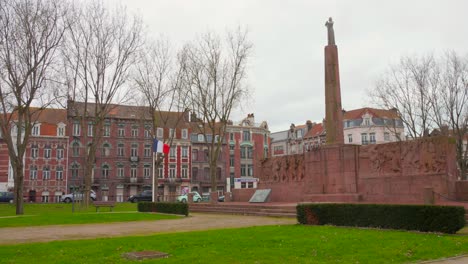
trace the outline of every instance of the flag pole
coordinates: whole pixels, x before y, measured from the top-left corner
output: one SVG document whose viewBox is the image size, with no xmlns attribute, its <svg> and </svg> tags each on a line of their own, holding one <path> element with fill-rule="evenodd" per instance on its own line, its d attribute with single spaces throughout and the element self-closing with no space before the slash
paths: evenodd
<svg viewBox="0 0 468 264">
<path fill-rule="evenodd" d="M 153 150 L 152 155 L 153 153 L 152 158 L 152 202 L 154 202 L 156 201 L 155 196 L 156 195 L 155 188 L 155 153 Z"/>
</svg>

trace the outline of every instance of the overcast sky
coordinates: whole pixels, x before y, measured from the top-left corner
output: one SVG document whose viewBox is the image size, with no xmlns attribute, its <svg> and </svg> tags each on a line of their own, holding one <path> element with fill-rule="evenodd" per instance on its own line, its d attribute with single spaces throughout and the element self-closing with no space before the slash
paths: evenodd
<svg viewBox="0 0 468 264">
<path fill-rule="evenodd" d="M 240 25 L 249 29 L 249 36 L 254 45 L 254 51 L 250 60 L 248 82 L 253 91 L 253 98 L 250 103 L 234 113 L 231 119 L 240 120 L 249 113 L 254 113 L 256 122 L 267 121 L 272 132 L 288 129 L 291 123 L 304 124 L 306 120 L 321 122 L 325 115 L 324 92 L 324 47 L 327 42 L 326 20 L 331 16 L 335 22 L 334 26 L 336 43 L 338 47 L 341 79 L 342 107 L 347 110 L 370 106 L 367 91 L 373 87 L 377 79 L 392 63 L 396 63 L 404 55 L 424 55 L 430 53 L 440 55 L 451 49 L 462 55 L 468 55 L 468 1 L 403 0 L 381 1 L 370 0 L 334 1 L 290 0 L 286 1 L 224 0 L 120 0 L 129 10 L 138 12 L 147 26 L 148 33 L 157 36 L 163 34 L 176 46 L 188 41 L 192 41 L 196 36 L 209 30 L 224 33 L 226 29 L 234 28 Z"/>
</svg>

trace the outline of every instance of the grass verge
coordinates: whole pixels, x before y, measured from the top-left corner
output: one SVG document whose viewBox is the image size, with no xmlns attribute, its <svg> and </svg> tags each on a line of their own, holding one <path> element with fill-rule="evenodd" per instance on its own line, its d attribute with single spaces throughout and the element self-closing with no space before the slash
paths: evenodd
<svg viewBox="0 0 468 264">
<path fill-rule="evenodd" d="M 293 226 L 269 226 L 168 234 L 139 237 L 109 238 L 73 241 L 63 241 L 5 246 L 0 246 L 1 263 L 29 263 L 33 260 L 38 263 L 130 263 L 120 256 L 125 252 L 153 250 L 165 252 L 171 255 L 169 259 L 147 260 L 142 263 L 405 263 L 454 256 L 468 253 L 468 236 L 446 235 L 385 230 L 346 228 L 340 227 L 291 225 Z"/>
<path fill-rule="evenodd" d="M 0 227 L 17 227 L 32 226 L 51 225 L 74 224 L 102 223 L 115 222 L 141 221 L 148 220 L 173 219 L 179 218 L 179 216 L 155 214 L 151 213 L 141 213 L 137 212 L 137 204 L 125 203 L 119 203 L 114 207 L 113 212 L 109 212 L 109 208 L 100 208 L 100 212 L 96 213 L 95 207 L 91 205 L 87 208 L 78 204 L 73 205 L 71 204 L 24 204 L 24 210 L 25 214 L 21 216 L 15 216 L 15 207 L 11 204 L 0 204 Z"/>
</svg>

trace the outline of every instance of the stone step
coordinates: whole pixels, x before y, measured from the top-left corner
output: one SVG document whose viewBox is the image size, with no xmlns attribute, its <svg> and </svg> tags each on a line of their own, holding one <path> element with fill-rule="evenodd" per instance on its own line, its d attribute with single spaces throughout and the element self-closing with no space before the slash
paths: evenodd
<svg viewBox="0 0 468 264">
<path fill-rule="evenodd" d="M 284 217 L 289 217 L 296 218 L 296 211 L 295 207 L 289 206 L 290 207 L 265 206 L 243 205 L 245 206 L 240 205 L 218 204 L 191 204 L 188 209 L 192 212 L 222 213 L 226 214 L 245 215 L 267 216 Z"/>
<path fill-rule="evenodd" d="M 361 199 L 361 194 L 308 194 L 304 195 L 302 203 L 303 202 L 339 202 L 348 203 L 359 202 Z"/>
</svg>

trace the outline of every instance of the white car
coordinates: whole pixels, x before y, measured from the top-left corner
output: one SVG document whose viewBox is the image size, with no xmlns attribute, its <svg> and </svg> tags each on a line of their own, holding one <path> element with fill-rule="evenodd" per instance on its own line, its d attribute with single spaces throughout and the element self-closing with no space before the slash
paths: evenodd
<svg viewBox="0 0 468 264">
<path fill-rule="evenodd" d="M 81 201 L 83 196 L 84 195 L 80 192 L 78 192 L 74 194 L 68 194 L 61 196 L 61 202 L 68 203 L 72 202 L 74 198 L 75 201 Z M 90 196 L 91 200 L 95 201 L 96 199 L 96 194 L 92 189 L 90 192 Z"/>
</svg>

